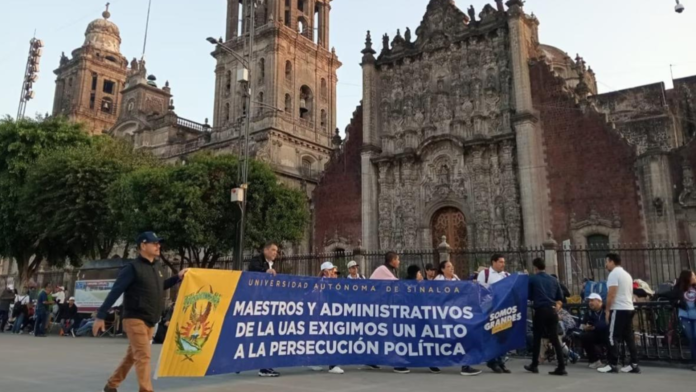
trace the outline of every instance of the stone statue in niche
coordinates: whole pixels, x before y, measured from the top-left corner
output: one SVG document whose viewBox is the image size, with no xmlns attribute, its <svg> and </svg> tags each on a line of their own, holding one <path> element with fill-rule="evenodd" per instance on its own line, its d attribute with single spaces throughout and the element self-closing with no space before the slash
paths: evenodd
<svg viewBox="0 0 696 392">
<path fill-rule="evenodd" d="M 450 168 L 445 164 L 444 164 L 439 168 L 438 173 L 438 183 L 441 185 L 450 183 Z"/>
<path fill-rule="evenodd" d="M 498 81 L 495 73 L 495 69 L 490 67 L 487 71 L 485 88 L 489 91 L 497 92 L 498 90 Z"/>
</svg>

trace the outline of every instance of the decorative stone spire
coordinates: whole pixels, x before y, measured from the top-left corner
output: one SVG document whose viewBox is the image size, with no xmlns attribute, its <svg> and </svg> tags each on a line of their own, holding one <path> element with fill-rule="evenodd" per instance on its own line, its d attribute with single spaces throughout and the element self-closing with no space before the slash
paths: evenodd
<svg viewBox="0 0 696 392">
<path fill-rule="evenodd" d="M 382 45 L 383 43 L 382 51 L 383 53 L 389 51 L 389 35 L 386 33 L 385 33 L 382 38 Z"/>
<path fill-rule="evenodd" d="M 406 43 L 411 43 L 412 37 L 410 28 L 407 27 L 405 31 L 405 35 L 404 36 Z"/>
<path fill-rule="evenodd" d="M 375 60 L 374 56 L 376 53 L 374 49 L 373 48 L 373 44 L 371 36 L 371 33 L 368 29 L 365 42 L 365 47 L 362 51 L 363 57 L 362 59 L 363 63 L 371 63 Z"/>
<path fill-rule="evenodd" d="M 505 10 L 503 0 L 495 0 L 498 12 L 505 12 Z"/>
</svg>

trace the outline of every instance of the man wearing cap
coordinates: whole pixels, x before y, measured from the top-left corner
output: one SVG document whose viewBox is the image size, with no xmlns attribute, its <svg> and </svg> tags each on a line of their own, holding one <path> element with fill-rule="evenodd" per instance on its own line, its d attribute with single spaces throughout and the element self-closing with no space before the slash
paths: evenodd
<svg viewBox="0 0 696 392">
<path fill-rule="evenodd" d="M 365 276 L 360 274 L 359 271 L 359 267 L 357 262 L 355 261 L 352 261 L 348 262 L 347 266 L 349 273 L 350 274 L 346 277 L 349 279 L 366 279 Z"/>
<path fill-rule="evenodd" d="M 92 330 L 95 336 L 101 331 L 105 330 L 105 320 L 109 311 L 118 298 L 123 294 L 123 327 L 129 339 L 129 345 L 126 355 L 117 369 L 109 379 L 103 390 L 105 392 L 117 392 L 117 387 L 122 383 L 133 365 L 135 365 L 140 392 L 154 392 L 151 380 L 150 351 L 154 328 L 163 310 L 163 292 L 181 281 L 188 270 L 184 269 L 175 276 L 163 281 L 163 275 L 160 264 L 157 259 L 160 254 L 160 244 L 163 240 L 152 232 L 144 232 L 137 237 L 136 242 L 138 247 L 139 255 L 134 261 L 122 268 L 108 296 L 98 311 Z"/>
<path fill-rule="evenodd" d="M 582 320 L 581 327 L 583 331 L 580 337 L 583 347 L 588 357 L 590 369 L 597 369 L 604 366 L 599 357 L 599 353 L 598 348 L 605 348 L 609 346 L 609 327 L 606 320 L 602 297 L 597 293 L 593 293 L 588 296 L 589 309 Z"/>
<path fill-rule="evenodd" d="M 78 307 L 75 304 L 75 297 L 70 297 L 67 304 L 62 309 L 60 317 L 63 321 L 63 329 L 62 331 L 64 335 L 72 334 L 73 338 L 75 336 L 74 331 L 74 326 L 77 320 L 79 311 Z"/>
</svg>

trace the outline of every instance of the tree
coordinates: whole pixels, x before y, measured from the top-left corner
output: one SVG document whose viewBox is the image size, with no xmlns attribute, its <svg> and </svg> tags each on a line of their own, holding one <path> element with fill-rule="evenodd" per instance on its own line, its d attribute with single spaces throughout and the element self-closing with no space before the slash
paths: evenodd
<svg viewBox="0 0 696 392">
<path fill-rule="evenodd" d="M 211 268 L 223 256 L 231 253 L 235 249 L 240 213 L 239 207 L 230 201 L 230 190 L 235 187 L 238 162 L 235 156 L 213 156 L 205 153 L 193 156 L 186 164 L 182 165 L 140 169 L 126 176 L 116 183 L 110 193 L 112 206 L 120 215 L 126 229 L 131 234 L 151 229 L 166 239 L 165 247 L 179 254 L 181 262 L 203 268 Z M 301 239 L 309 220 L 309 215 L 306 200 L 301 192 L 289 189 L 279 183 L 269 166 L 260 162 L 250 162 L 247 232 L 247 247 L 258 248 L 265 240 L 294 241 Z M 162 259 L 173 269 L 177 268 L 166 256 Z"/>
<path fill-rule="evenodd" d="M 27 170 L 42 156 L 53 150 L 58 150 L 91 143 L 89 137 L 78 124 L 70 123 L 60 118 L 51 118 L 43 121 L 27 120 L 16 121 L 8 118 L 0 120 L 0 255 L 15 259 L 18 265 L 20 281 L 31 278 L 42 261 L 46 259 L 53 264 L 63 261 L 60 256 L 53 254 L 51 244 L 38 237 L 27 228 L 20 205 L 20 195 L 25 182 Z"/>
<path fill-rule="evenodd" d="M 24 215 L 27 228 L 34 236 L 50 243 L 52 252 L 56 255 L 67 257 L 75 264 L 85 257 L 107 259 L 116 244 L 121 238 L 120 223 L 107 202 L 110 185 L 122 176 L 142 166 L 154 166 L 157 162 L 151 156 L 135 152 L 129 143 L 103 136 L 93 137 L 92 143 L 60 150 L 55 150 L 38 159 L 35 165 L 28 170 L 26 182 L 21 197 L 20 208 Z"/>
</svg>

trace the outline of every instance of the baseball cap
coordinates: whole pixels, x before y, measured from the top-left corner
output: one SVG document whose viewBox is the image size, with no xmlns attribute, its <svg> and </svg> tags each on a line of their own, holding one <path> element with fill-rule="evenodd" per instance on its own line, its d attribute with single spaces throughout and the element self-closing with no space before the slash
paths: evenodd
<svg viewBox="0 0 696 392">
<path fill-rule="evenodd" d="M 589 300 L 597 300 L 602 301 L 602 297 L 597 293 L 592 293 L 586 298 Z"/>
<path fill-rule="evenodd" d="M 75 301 L 75 297 L 71 297 L 70 296 L 69 301 Z"/>
<path fill-rule="evenodd" d="M 326 261 L 321 265 L 321 269 L 322 271 L 324 270 L 331 269 L 335 268 L 335 267 L 332 262 L 328 261 Z"/>
<path fill-rule="evenodd" d="M 350 261 L 349 263 L 348 261 L 347 268 L 350 268 L 358 266 L 358 263 L 355 261 Z"/>
<path fill-rule="evenodd" d="M 136 244 L 149 243 L 160 243 L 164 241 L 164 239 L 157 236 L 154 232 L 148 231 L 149 232 L 144 232 L 138 235 L 136 239 Z"/>
</svg>

